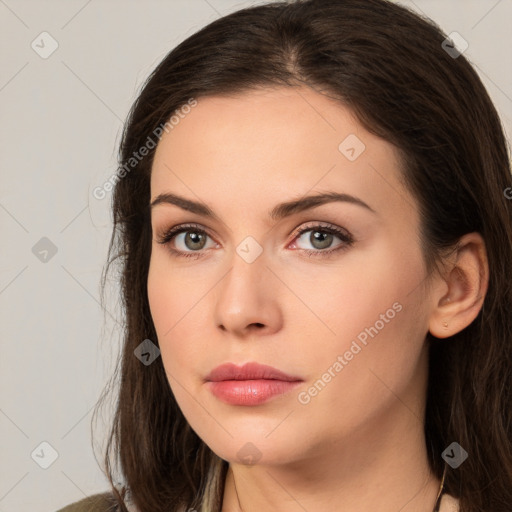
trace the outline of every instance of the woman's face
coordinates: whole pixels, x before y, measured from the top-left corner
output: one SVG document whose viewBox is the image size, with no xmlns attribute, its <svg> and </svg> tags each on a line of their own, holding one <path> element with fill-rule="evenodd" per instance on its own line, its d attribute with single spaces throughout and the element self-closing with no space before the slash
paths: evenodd
<svg viewBox="0 0 512 512">
<path fill-rule="evenodd" d="M 261 89 L 235 96 L 201 98 L 159 142 L 151 173 L 151 202 L 164 193 L 180 197 L 181 205 L 164 199 L 152 207 L 153 242 L 148 280 L 149 302 L 164 365 L 174 396 L 192 428 L 217 455 L 234 463 L 283 464 L 329 454 L 360 439 L 377 441 L 398 422 L 417 422 L 423 411 L 427 373 L 426 335 L 431 307 L 423 285 L 427 276 L 420 249 L 417 203 L 400 183 L 397 157 L 392 145 L 367 132 L 345 107 L 309 89 Z M 268 381 L 269 373 L 241 382 L 224 374 L 225 382 L 214 384 L 207 379 L 213 369 L 226 362 L 241 366 L 250 361 L 270 366 L 295 378 L 296 382 Z M 165 245 L 158 242 L 170 228 L 188 225 Z M 340 194 L 342 200 L 314 201 L 308 198 L 323 194 Z"/>
</svg>

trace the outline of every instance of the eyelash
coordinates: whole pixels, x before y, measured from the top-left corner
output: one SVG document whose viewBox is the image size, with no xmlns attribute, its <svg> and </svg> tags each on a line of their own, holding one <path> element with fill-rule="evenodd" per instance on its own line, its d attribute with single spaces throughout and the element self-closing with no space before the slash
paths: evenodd
<svg viewBox="0 0 512 512">
<path fill-rule="evenodd" d="M 353 237 L 347 232 L 332 225 L 322 225 L 317 223 L 305 226 L 294 234 L 294 240 L 309 231 L 317 231 L 338 236 L 344 242 L 332 249 L 316 250 L 298 249 L 305 252 L 311 257 L 327 257 L 336 252 L 348 249 L 354 242 Z M 190 231 L 210 236 L 208 233 L 197 224 L 183 224 L 170 228 L 164 232 L 156 242 L 163 245 L 168 245 L 176 236 L 184 232 Z M 169 249 L 175 256 L 180 257 L 193 258 L 197 259 L 205 255 L 199 251 L 194 251 L 186 252 L 170 248 Z"/>
</svg>

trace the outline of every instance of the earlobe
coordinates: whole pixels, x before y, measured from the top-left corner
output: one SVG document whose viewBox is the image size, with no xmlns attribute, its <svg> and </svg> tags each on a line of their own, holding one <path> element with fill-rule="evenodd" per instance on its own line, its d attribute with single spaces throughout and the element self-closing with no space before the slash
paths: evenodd
<svg viewBox="0 0 512 512">
<path fill-rule="evenodd" d="M 445 285 L 443 295 L 433 297 L 434 305 L 430 318 L 429 330 L 432 335 L 438 338 L 444 338 L 452 336 L 471 324 L 478 314 L 482 306 L 488 287 L 489 271 L 485 243 L 480 234 L 475 232 L 464 235 L 459 241 L 457 252 L 454 260 L 451 264 L 444 278 Z"/>
</svg>

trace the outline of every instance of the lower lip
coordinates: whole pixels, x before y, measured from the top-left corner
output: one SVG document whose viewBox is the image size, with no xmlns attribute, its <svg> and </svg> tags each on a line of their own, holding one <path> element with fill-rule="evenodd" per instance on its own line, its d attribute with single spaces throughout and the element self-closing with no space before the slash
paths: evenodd
<svg viewBox="0 0 512 512">
<path fill-rule="evenodd" d="M 276 396 L 287 392 L 299 385 L 302 381 L 287 381 L 264 379 L 258 379 L 256 380 L 231 380 L 214 382 L 210 381 L 208 384 L 211 391 L 215 396 L 226 403 L 233 405 L 257 405 L 265 402 Z"/>
</svg>

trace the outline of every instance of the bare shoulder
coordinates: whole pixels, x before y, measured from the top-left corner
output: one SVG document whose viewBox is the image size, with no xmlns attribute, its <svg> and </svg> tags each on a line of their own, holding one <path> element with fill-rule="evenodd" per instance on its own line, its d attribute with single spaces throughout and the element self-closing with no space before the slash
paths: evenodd
<svg viewBox="0 0 512 512">
<path fill-rule="evenodd" d="M 58 512 L 115 512 L 118 510 L 116 502 L 111 492 L 106 492 L 89 496 L 77 502 L 75 502 L 57 511 Z"/>
<path fill-rule="evenodd" d="M 440 511 L 441 512 L 459 512 L 459 500 L 456 498 L 448 494 L 444 494 L 441 500 Z"/>
</svg>

